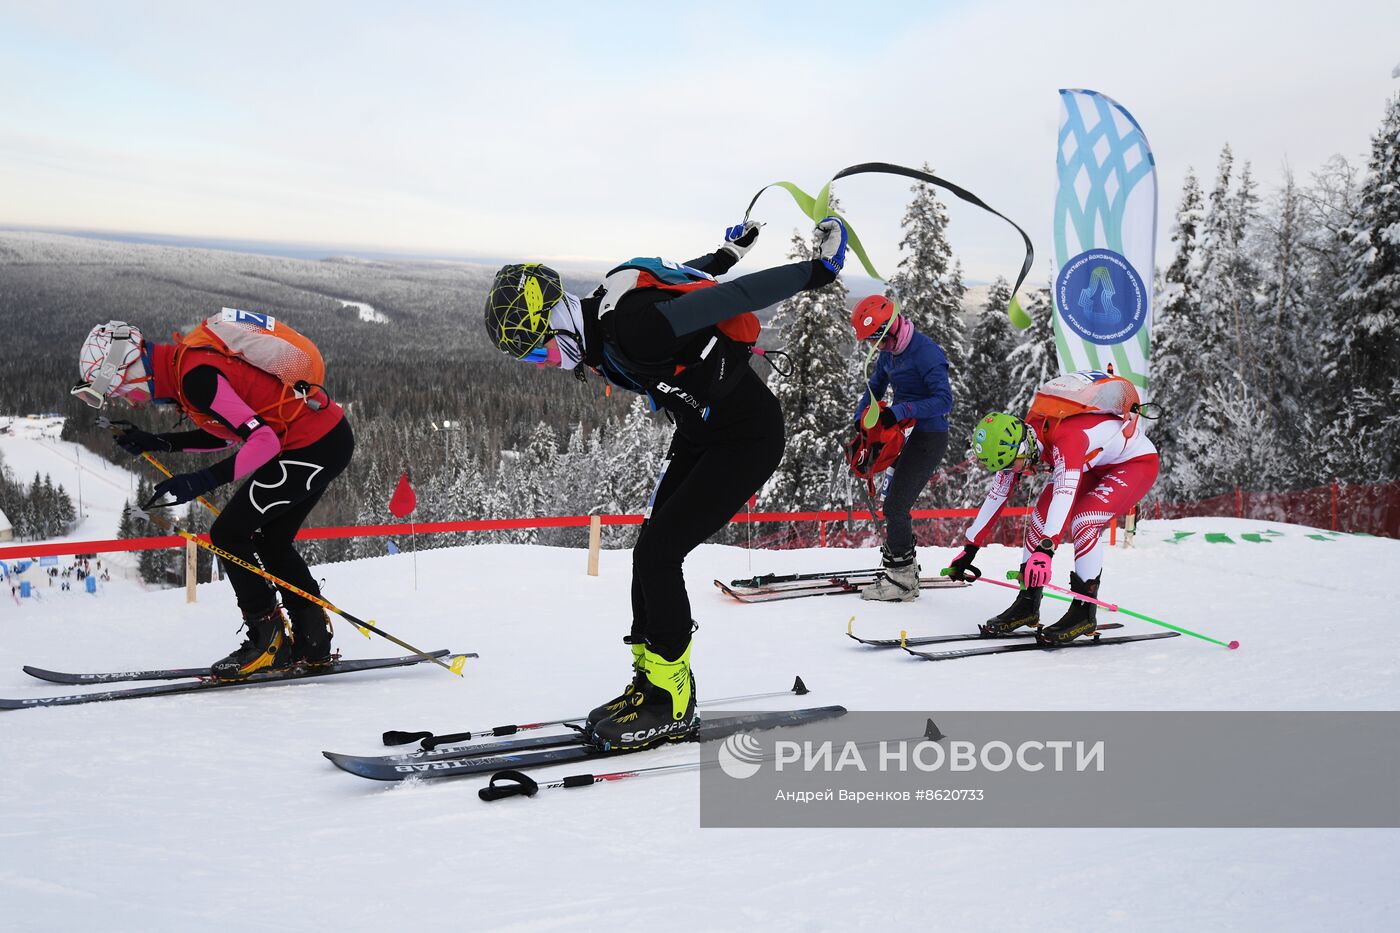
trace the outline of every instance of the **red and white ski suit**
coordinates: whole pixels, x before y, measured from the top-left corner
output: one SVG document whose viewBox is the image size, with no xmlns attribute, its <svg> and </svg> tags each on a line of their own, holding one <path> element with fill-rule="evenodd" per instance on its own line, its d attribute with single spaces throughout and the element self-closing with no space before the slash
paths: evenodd
<svg viewBox="0 0 1400 933">
<path fill-rule="evenodd" d="M 1052 468 L 1052 481 L 1042 490 L 1026 529 L 1022 557 L 1023 564 L 1040 541 L 1049 538 L 1057 545 L 1067 536 L 1074 541 L 1076 574 L 1085 581 L 1098 577 L 1104 561 L 1100 533 L 1116 516 L 1125 514 L 1146 495 L 1159 473 L 1159 459 L 1155 446 L 1145 435 L 1140 421 L 1130 437 L 1124 436 L 1124 420 L 1108 414 L 1084 414 L 1067 417 L 1047 428 L 1044 421 L 1027 422 L 1040 444 L 1040 462 Z M 1023 474 L 1009 469 L 996 472 L 990 489 L 966 536 L 969 544 L 985 546 L 993 523 L 1001 514 Z"/>
</svg>

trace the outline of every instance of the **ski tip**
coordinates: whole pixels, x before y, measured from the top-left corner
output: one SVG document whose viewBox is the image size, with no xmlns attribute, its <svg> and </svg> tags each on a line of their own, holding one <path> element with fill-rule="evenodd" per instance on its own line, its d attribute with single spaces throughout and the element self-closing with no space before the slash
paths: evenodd
<svg viewBox="0 0 1400 933">
<path fill-rule="evenodd" d="M 1240 644 L 1239 640 L 1233 640 L 1228 643 L 1227 647 L 1232 650 L 1239 648 Z"/>
<path fill-rule="evenodd" d="M 907 630 L 901 630 L 900 635 L 900 647 L 907 649 Z"/>
<path fill-rule="evenodd" d="M 853 625 L 855 617 L 853 614 L 849 619 L 847 629 L 847 634 L 853 637 Z"/>
<path fill-rule="evenodd" d="M 805 684 L 800 675 L 795 677 L 794 684 L 792 688 L 792 692 L 797 695 L 802 696 L 810 693 L 809 689 Z"/>
<path fill-rule="evenodd" d="M 450 671 L 460 677 L 464 676 L 463 669 L 469 655 L 462 654 L 454 656 L 449 666 Z"/>
<path fill-rule="evenodd" d="M 923 737 L 926 740 L 936 742 L 946 737 L 936 725 L 932 718 L 928 718 L 925 731 Z"/>
</svg>

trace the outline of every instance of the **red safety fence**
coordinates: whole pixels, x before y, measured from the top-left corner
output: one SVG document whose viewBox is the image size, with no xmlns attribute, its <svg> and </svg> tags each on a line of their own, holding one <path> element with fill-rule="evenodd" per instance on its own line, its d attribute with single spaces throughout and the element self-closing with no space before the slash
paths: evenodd
<svg viewBox="0 0 1400 933">
<path fill-rule="evenodd" d="M 1183 503 L 1156 502 L 1141 511 L 1142 517 L 1167 518 L 1223 516 L 1290 523 L 1345 532 L 1358 532 L 1381 536 L 1400 538 L 1400 481 L 1372 484 L 1345 484 L 1336 482 L 1323 486 L 1284 492 L 1249 492 L 1241 489 L 1205 500 Z"/>
<path fill-rule="evenodd" d="M 1154 502 L 1140 513 L 1145 518 L 1226 516 L 1293 523 L 1320 528 L 1400 538 L 1400 482 L 1360 485 L 1334 484 L 1289 492 L 1249 492 L 1240 490 L 1197 502 L 1177 503 Z M 752 536 L 752 545 L 766 549 L 869 546 L 881 540 L 880 529 L 867 512 L 833 510 L 794 512 L 744 512 L 733 517 L 731 523 L 774 524 L 785 526 Z M 302 529 L 297 539 L 333 539 L 552 528 L 586 528 L 593 516 L 566 516 L 381 524 Z M 168 536 L 0 546 L 0 559 L 134 551 L 183 547 L 184 538 Z M 976 508 L 913 510 L 916 540 L 921 546 L 956 546 Z M 1014 546 L 1021 541 L 1022 518 L 1030 511 L 1025 507 L 1007 509 L 993 527 L 991 541 Z M 643 519 L 639 513 L 597 516 L 604 526 L 639 525 Z"/>
<path fill-rule="evenodd" d="M 421 535 L 460 532 L 482 532 L 526 529 L 588 527 L 594 516 L 567 516 L 427 522 L 405 522 L 303 529 L 296 537 L 300 540 Z M 787 523 L 790 529 L 776 533 L 764 547 L 853 546 L 858 539 L 853 526 L 865 526 L 867 535 L 873 533 L 875 526 L 867 513 L 834 510 L 797 512 L 744 512 L 733 517 L 732 523 Z M 186 539 L 172 534 L 167 536 L 82 541 L 0 547 L 0 559 L 150 550 L 183 547 Z M 967 519 L 976 514 L 976 509 L 913 510 L 912 517 L 919 521 L 931 520 L 936 524 L 956 524 L 959 530 L 965 527 Z M 1028 513 L 1026 508 L 1008 509 L 996 530 L 1010 534 L 1009 544 L 1019 540 L 1016 519 Z M 601 526 L 640 525 L 644 518 L 641 514 L 597 515 Z M 799 526 L 808 526 L 804 535 L 791 530 Z"/>
</svg>

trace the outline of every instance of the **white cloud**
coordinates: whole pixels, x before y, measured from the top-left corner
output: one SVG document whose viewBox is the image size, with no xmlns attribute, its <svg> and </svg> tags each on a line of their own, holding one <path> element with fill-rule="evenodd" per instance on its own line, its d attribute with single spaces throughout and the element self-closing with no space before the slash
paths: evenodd
<svg viewBox="0 0 1400 933">
<path fill-rule="evenodd" d="M 688 255 L 708 248 L 761 184 L 783 178 L 814 189 L 844 164 L 873 160 L 932 165 L 1026 226 L 1041 249 L 1036 275 L 1047 269 L 1058 87 L 1092 87 L 1119 99 L 1142 122 L 1160 164 L 1163 244 L 1185 167 L 1207 174 L 1226 140 L 1270 183 L 1285 159 L 1304 174 L 1335 152 L 1360 156 L 1391 88 L 1383 73 L 1400 20 L 1394 3 L 977 3 L 929 11 L 925 5 L 764 7 L 712 4 L 668 25 L 648 7 L 553 5 L 378 12 L 368 5 L 255 5 L 211 23 L 206 8 L 174 3 L 6 12 L 23 51 L 0 57 L 0 84 L 25 90 L 0 102 L 0 176 L 7 190 L 6 221 L 498 255 L 617 257 L 645 252 Z M 838 190 L 882 270 L 892 270 L 907 185 L 896 179 L 852 179 Z M 1020 260 L 1015 232 L 972 208 L 954 204 L 953 242 L 973 278 L 1014 271 Z M 780 261 L 799 214 L 771 192 L 758 210 L 772 224 L 750 265 Z"/>
</svg>

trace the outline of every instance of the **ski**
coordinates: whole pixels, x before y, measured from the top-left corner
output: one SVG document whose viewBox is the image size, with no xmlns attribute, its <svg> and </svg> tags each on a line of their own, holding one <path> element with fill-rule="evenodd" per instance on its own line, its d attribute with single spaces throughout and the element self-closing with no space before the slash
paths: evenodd
<svg viewBox="0 0 1400 933">
<path fill-rule="evenodd" d="M 1179 633 L 1172 632 L 1121 636 L 1089 640 L 1078 640 L 1052 647 L 1035 642 L 1022 644 L 1002 645 L 944 651 L 935 651 L 927 652 L 904 648 L 908 653 L 924 660 L 935 661 L 947 660 L 974 656 L 1029 651 L 1055 652 L 1062 649 L 1090 647 L 1178 637 Z"/>
<path fill-rule="evenodd" d="M 419 655 L 409 655 L 404 657 L 337 661 L 327 669 L 279 671 L 255 674 L 240 680 L 201 680 L 51 697 L 37 697 L 21 699 L 0 698 L 0 710 L 13 710 L 30 708 L 73 705 L 202 691 L 268 685 L 363 671 L 410 666 L 423 662 L 428 659 Z M 430 652 L 431 658 L 441 658 L 451 654 L 447 649 Z M 478 655 L 467 654 L 462 656 L 470 658 Z"/>
<path fill-rule="evenodd" d="M 120 672 L 76 673 L 56 671 L 25 665 L 23 671 L 32 676 L 48 682 L 71 685 L 98 684 L 137 681 L 153 681 L 208 677 L 209 671 L 208 667 L 195 668 L 158 669 Z"/>
<path fill-rule="evenodd" d="M 502 770 L 492 775 L 487 785 L 478 790 L 479 799 L 489 802 L 516 796 L 533 797 L 541 790 L 576 788 L 646 776 L 671 774 L 699 770 L 715 766 L 718 761 L 692 760 L 684 762 L 612 772 L 569 775 L 558 779 L 541 782 L 517 770 Z M 928 719 L 924 733 L 920 736 L 921 740 L 935 742 L 945 738 L 932 719 Z M 872 740 L 864 743 L 856 743 L 856 747 L 874 747 L 888 740 Z M 771 756 L 760 760 L 772 761 Z"/>
<path fill-rule="evenodd" d="M 776 585 L 770 588 L 735 588 L 718 580 L 713 581 L 715 586 L 726 595 L 742 603 L 759 603 L 820 596 L 854 594 L 875 582 L 874 578 L 853 583 L 851 578 L 833 577 L 824 582 L 794 585 Z M 944 578 L 922 577 L 920 581 L 920 589 L 943 589 L 960 588 L 970 585 L 967 581 L 955 581 Z"/>
<path fill-rule="evenodd" d="M 452 756 L 427 760 L 396 761 L 322 751 L 323 755 L 337 767 L 359 777 L 382 781 L 403 781 L 412 778 L 431 780 L 510 769 L 518 770 L 631 753 L 605 751 L 577 736 L 563 736 L 569 741 L 565 744 L 532 750 L 502 753 L 473 751 Z M 839 705 L 778 712 L 761 712 L 701 721 L 697 734 L 686 742 L 704 742 L 718 740 L 745 730 L 762 730 L 809 723 L 844 715 L 847 710 Z M 682 743 L 677 742 L 655 747 L 663 748 Z M 516 742 L 529 742 L 533 739 L 523 739 Z M 542 740 L 560 737 L 538 737 Z"/>
<path fill-rule="evenodd" d="M 984 635 L 980 632 L 909 637 L 903 632 L 899 638 L 872 639 L 854 635 L 852 628 L 854 617 L 848 624 L 847 636 L 863 645 L 875 648 L 893 648 L 966 641 L 1034 638 L 1035 630 L 1031 629 L 998 635 Z M 1105 623 L 1098 626 L 1098 631 L 1123 628 L 1122 623 Z"/>
<path fill-rule="evenodd" d="M 503 725 L 482 729 L 439 735 L 425 731 L 411 732 L 395 730 L 385 731 L 382 736 L 383 744 L 390 746 L 419 742 L 421 750 L 430 752 L 438 749 L 467 748 L 473 739 L 506 737 L 521 732 L 562 725 L 574 728 L 575 724 L 585 723 L 587 714 L 529 723 Z M 726 708 L 734 704 L 791 695 L 803 696 L 810 692 L 799 674 L 789 689 L 785 690 L 708 699 L 697 702 L 697 707 Z"/>
</svg>

